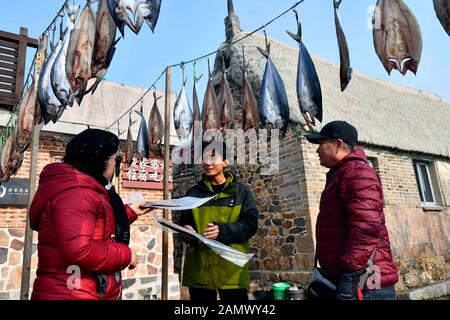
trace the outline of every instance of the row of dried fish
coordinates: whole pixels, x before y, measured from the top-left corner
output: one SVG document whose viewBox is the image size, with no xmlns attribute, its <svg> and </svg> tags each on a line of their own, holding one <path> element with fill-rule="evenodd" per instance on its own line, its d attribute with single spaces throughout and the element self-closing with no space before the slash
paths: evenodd
<svg viewBox="0 0 450 320">
<path fill-rule="evenodd" d="M 61 30 L 61 36 L 56 45 L 51 44 L 51 52 L 44 64 L 38 87 L 38 97 L 45 123 L 52 121 L 55 122 L 60 118 L 67 106 L 72 106 L 75 100 L 79 106 L 84 96 L 89 92 L 94 93 L 110 66 L 116 50 L 116 45 L 120 38 L 116 40 L 116 25 L 123 34 L 124 21 L 130 21 L 125 25 L 132 24 L 126 9 L 131 10 L 138 15 L 142 13 L 142 17 L 151 25 L 153 31 L 158 18 L 161 1 L 132 0 L 99 0 L 96 14 L 92 7 L 92 0 L 88 0 L 80 15 L 78 6 L 67 6 L 68 18 L 66 33 Z M 96 80 L 88 90 L 88 83 L 92 79 Z M 132 26 L 136 28 L 136 22 Z"/>
<path fill-rule="evenodd" d="M 136 148 L 133 140 L 131 128 L 134 123 L 131 118 L 132 112 L 129 115 L 129 124 L 127 136 L 126 151 L 125 162 L 128 166 L 132 163 L 133 159 L 137 158 L 141 160 L 145 158 L 148 159 L 150 155 L 157 156 L 162 155 L 162 150 L 161 146 L 164 138 L 164 124 L 158 106 L 158 101 L 161 97 L 156 97 L 156 90 L 153 94 L 154 98 L 154 101 L 147 125 L 143 111 L 143 104 L 142 102 L 140 111 L 134 111 L 140 116 L 140 124 L 136 144 Z"/>
</svg>

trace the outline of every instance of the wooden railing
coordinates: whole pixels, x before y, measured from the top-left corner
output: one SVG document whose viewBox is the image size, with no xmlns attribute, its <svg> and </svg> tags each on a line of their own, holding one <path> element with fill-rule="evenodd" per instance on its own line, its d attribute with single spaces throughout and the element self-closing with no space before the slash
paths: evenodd
<svg viewBox="0 0 450 320">
<path fill-rule="evenodd" d="M 3 31 L 0 31 L 0 108 L 13 109 L 17 104 L 19 100 L 24 84 L 25 67 L 26 59 L 27 47 L 36 48 L 38 47 L 38 40 L 34 39 L 28 37 L 28 30 L 21 27 L 19 35 Z"/>
</svg>

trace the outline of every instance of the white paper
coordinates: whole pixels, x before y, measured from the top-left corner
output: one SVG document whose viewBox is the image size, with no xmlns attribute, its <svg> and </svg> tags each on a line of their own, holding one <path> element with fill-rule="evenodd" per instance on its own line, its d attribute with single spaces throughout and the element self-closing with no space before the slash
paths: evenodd
<svg viewBox="0 0 450 320">
<path fill-rule="evenodd" d="M 163 229 L 173 232 L 177 232 L 180 233 L 197 238 L 198 240 L 202 242 L 223 258 L 241 267 L 248 263 L 254 255 L 253 253 L 247 254 L 241 252 L 231 247 L 219 242 L 215 240 L 210 240 L 196 232 L 187 229 L 179 225 L 172 223 L 165 219 L 159 218 L 154 214 L 154 218 L 159 224 Z"/>
<path fill-rule="evenodd" d="M 131 192 L 127 197 L 123 199 L 124 204 L 126 204 L 130 205 L 134 203 L 145 202 L 147 202 L 141 192 Z"/>
<path fill-rule="evenodd" d="M 150 200 L 145 204 L 140 207 L 147 208 L 163 209 L 176 210 L 186 210 L 200 207 L 201 206 L 215 197 L 216 195 L 207 198 L 185 197 L 176 199 L 164 200 Z"/>
</svg>

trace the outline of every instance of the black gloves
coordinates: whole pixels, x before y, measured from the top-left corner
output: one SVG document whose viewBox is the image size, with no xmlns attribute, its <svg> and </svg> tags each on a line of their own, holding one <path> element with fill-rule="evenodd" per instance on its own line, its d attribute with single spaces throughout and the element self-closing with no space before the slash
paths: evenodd
<svg viewBox="0 0 450 320">
<path fill-rule="evenodd" d="M 365 269 L 360 271 L 347 271 L 340 274 L 336 290 L 336 296 L 337 300 L 358 300 L 358 285 L 360 280 L 360 276 L 364 273 Z"/>
</svg>

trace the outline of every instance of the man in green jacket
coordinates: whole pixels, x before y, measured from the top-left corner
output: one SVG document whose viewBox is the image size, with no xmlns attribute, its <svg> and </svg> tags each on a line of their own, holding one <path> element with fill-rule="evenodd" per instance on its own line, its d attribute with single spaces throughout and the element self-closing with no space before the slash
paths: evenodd
<svg viewBox="0 0 450 320">
<path fill-rule="evenodd" d="M 181 212 L 180 224 L 205 236 L 206 238 L 216 240 L 244 253 L 248 253 L 249 249 L 248 241 L 257 231 L 259 215 L 253 195 L 243 184 L 239 183 L 231 172 L 224 171 L 230 163 L 226 160 L 226 145 L 222 143 L 215 143 L 216 147 L 209 153 L 210 147 L 204 147 L 202 168 L 204 172 L 203 179 L 187 191 L 186 196 L 200 197 L 208 197 L 217 194 L 215 198 L 198 208 Z M 185 259 L 182 284 L 189 288 L 190 300 L 205 301 L 217 300 L 217 292 L 221 300 L 248 300 L 247 290 L 249 284 L 248 263 L 242 268 L 222 258 L 204 244 L 196 239 L 184 237 L 183 239 L 188 245 Z"/>
</svg>

